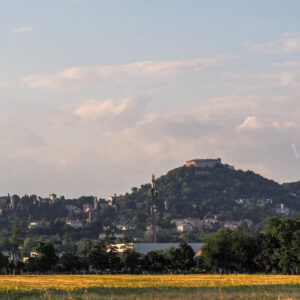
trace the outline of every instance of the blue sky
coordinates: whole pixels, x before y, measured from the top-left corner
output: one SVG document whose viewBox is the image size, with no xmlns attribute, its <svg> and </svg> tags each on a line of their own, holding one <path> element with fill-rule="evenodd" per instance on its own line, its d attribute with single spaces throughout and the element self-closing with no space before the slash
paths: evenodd
<svg viewBox="0 0 300 300">
<path fill-rule="evenodd" d="M 0 164 L 0 193 L 38 194 L 45 195 L 54 192 L 68 197 L 91 194 L 102 196 L 128 191 L 132 187 L 148 181 L 152 173 L 160 175 L 192 158 L 211 157 L 222 157 L 223 161 L 243 169 L 251 169 L 265 176 L 282 182 L 300 179 L 299 157 L 300 145 L 299 115 L 300 77 L 300 40 L 299 1 L 249 1 L 245 0 L 225 1 L 146 1 L 128 0 L 112 1 L 90 0 L 11 0 L 0 2 L 0 62 Z"/>
</svg>

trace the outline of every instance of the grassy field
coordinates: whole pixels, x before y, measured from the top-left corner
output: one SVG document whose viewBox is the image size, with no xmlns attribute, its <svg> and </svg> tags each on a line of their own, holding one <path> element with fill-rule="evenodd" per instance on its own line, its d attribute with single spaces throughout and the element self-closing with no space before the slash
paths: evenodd
<svg viewBox="0 0 300 300">
<path fill-rule="evenodd" d="M 300 299 L 300 276 L 266 275 L 156 275 L 53 275 L 35 276 L 0 276 L 0 299 L 87 299 L 121 299 L 126 300 L 133 299 L 146 300 L 181 299 L 185 300 L 210 299 Z"/>
</svg>

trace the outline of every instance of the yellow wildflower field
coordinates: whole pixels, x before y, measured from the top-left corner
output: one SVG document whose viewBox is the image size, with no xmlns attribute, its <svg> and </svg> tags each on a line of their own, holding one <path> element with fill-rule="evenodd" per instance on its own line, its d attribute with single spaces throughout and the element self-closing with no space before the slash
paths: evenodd
<svg viewBox="0 0 300 300">
<path fill-rule="evenodd" d="M 249 286 L 278 285 L 300 285 L 300 276 L 274 275 L 40 275 L 24 275 L 8 276 L 4 275 L 0 277 L 0 291 L 17 291 L 46 290 L 51 289 L 69 291 L 80 289 L 97 288 L 125 288 L 129 289 L 134 288 L 171 288 L 169 287 L 184 288 L 218 287 L 219 288 L 226 287 Z"/>
</svg>

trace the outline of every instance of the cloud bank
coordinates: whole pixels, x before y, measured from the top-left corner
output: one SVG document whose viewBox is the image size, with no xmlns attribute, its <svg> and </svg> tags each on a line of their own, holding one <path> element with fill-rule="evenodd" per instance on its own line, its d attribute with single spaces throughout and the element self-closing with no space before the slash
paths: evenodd
<svg viewBox="0 0 300 300">
<path fill-rule="evenodd" d="M 120 65 L 111 65 L 92 67 L 77 67 L 66 69 L 54 75 L 46 75 L 40 74 L 28 76 L 21 79 L 21 81 L 31 88 L 42 88 L 51 89 L 70 88 L 101 81 L 109 79 L 127 78 L 154 77 L 167 77 L 174 76 L 189 72 L 200 72 L 206 69 L 216 67 L 224 61 L 224 58 L 203 58 L 199 59 L 184 61 L 144 61 Z"/>
</svg>

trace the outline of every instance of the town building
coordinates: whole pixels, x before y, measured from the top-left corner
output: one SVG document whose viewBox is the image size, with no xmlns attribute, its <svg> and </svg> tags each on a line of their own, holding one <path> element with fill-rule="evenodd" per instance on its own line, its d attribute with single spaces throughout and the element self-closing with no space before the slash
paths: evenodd
<svg viewBox="0 0 300 300">
<path fill-rule="evenodd" d="M 50 200 L 54 202 L 57 200 L 57 195 L 55 194 L 50 194 L 49 197 Z"/>
<path fill-rule="evenodd" d="M 190 218 L 180 219 L 174 219 L 170 222 L 175 225 L 178 231 L 186 231 L 207 229 L 211 229 L 213 228 L 213 224 L 215 224 L 219 222 L 216 218 L 206 218 L 202 219 L 196 218 L 192 218 L 188 217 Z M 189 228 L 191 227 L 186 225 L 191 225 L 192 227 L 192 229 Z"/>
<path fill-rule="evenodd" d="M 174 219 L 170 222 L 173 224 L 175 224 L 176 228 L 177 227 L 185 223 L 187 219 Z"/>
<path fill-rule="evenodd" d="M 283 204 L 279 204 L 281 205 L 277 205 L 276 208 L 276 212 L 278 215 L 287 216 L 289 215 L 290 209 Z"/>
<path fill-rule="evenodd" d="M 151 225 L 150 225 L 146 227 L 146 230 L 151 231 L 153 230 L 153 226 Z M 156 231 L 160 231 L 162 228 L 160 226 L 156 225 L 155 227 Z"/>
<path fill-rule="evenodd" d="M 76 206 L 72 205 L 67 205 L 65 206 L 69 213 L 70 214 L 74 214 L 76 215 L 81 213 L 82 212 L 81 209 Z"/>
<path fill-rule="evenodd" d="M 248 203 L 250 201 L 247 199 L 238 198 L 240 199 L 236 199 L 235 202 L 236 204 L 241 205 Z"/>
<path fill-rule="evenodd" d="M 238 223 L 240 222 L 232 221 L 226 221 L 223 223 L 223 227 L 231 230 L 236 230 L 240 224 Z"/>
<path fill-rule="evenodd" d="M 115 206 L 117 198 L 117 195 L 115 194 L 107 198 L 107 202 L 109 206 Z"/>
<path fill-rule="evenodd" d="M 28 228 L 31 229 L 37 228 L 41 226 L 41 222 L 39 221 L 33 221 L 29 223 Z"/>
<path fill-rule="evenodd" d="M 114 233 L 113 236 L 118 239 L 123 239 L 125 238 L 125 234 L 123 233 Z M 104 233 L 100 233 L 99 235 L 99 239 L 101 239 L 105 237 L 107 235 Z"/>
<path fill-rule="evenodd" d="M 77 220 L 67 220 L 66 223 L 66 225 L 70 226 L 75 229 L 79 229 L 83 228 L 83 223 L 81 221 Z"/>
<path fill-rule="evenodd" d="M 120 224 L 116 225 L 116 228 L 122 231 L 134 230 L 135 228 L 135 226 L 128 224 Z"/>
<path fill-rule="evenodd" d="M 217 165 L 221 164 L 221 158 L 216 158 L 218 159 L 196 159 L 190 160 L 186 162 L 186 167 L 194 166 L 196 168 L 212 168 L 216 166 Z"/>
<path fill-rule="evenodd" d="M 88 203 L 84 204 L 83 205 L 83 212 L 88 213 L 92 210 L 93 210 L 93 205 Z"/>
<path fill-rule="evenodd" d="M 94 197 L 93 200 L 94 210 L 97 210 L 99 207 L 99 202 L 97 197 Z"/>
<path fill-rule="evenodd" d="M 177 227 L 177 231 L 182 232 L 188 232 L 193 230 L 193 225 L 189 223 L 186 223 L 182 224 L 178 226 Z"/>
</svg>

